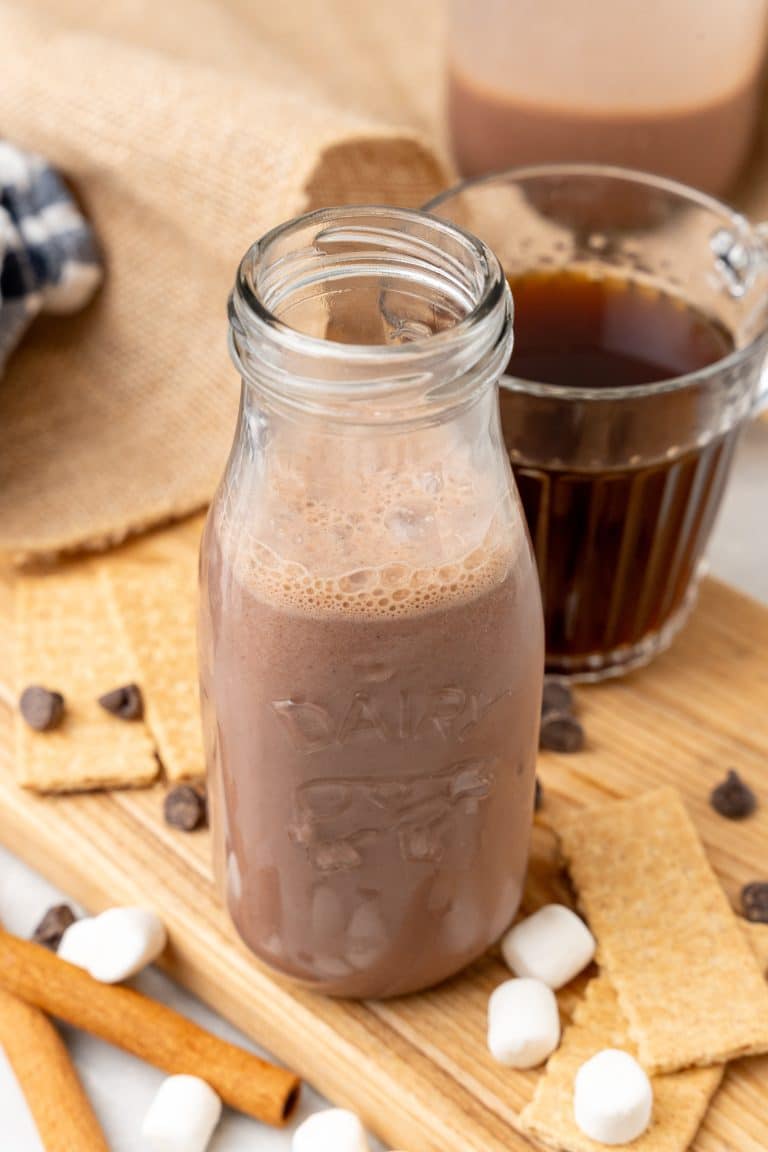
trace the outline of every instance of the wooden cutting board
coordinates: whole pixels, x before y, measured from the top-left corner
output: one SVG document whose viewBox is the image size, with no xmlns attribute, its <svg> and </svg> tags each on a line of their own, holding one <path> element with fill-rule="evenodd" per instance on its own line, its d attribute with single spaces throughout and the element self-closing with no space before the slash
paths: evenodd
<svg viewBox="0 0 768 1152">
<path fill-rule="evenodd" d="M 9 711 L 5 708 L 0 733 L 0 841 L 94 911 L 114 902 L 148 902 L 165 918 L 172 939 L 167 967 L 180 982 L 295 1069 L 335 1102 L 353 1107 L 389 1145 L 415 1152 L 522 1152 L 530 1146 L 517 1131 L 517 1116 L 533 1092 L 537 1074 L 508 1070 L 492 1062 L 485 1047 L 485 1011 L 489 991 L 509 974 L 492 955 L 460 977 L 427 994 L 388 1003 L 351 1003 L 325 999 L 269 975 L 238 942 L 216 897 L 212 883 L 207 833 L 184 835 L 162 824 L 162 787 L 135 793 L 96 794 L 72 798 L 37 798 L 21 792 L 13 782 Z M 734 904 L 745 881 L 768 878 L 768 610 L 721 585 L 707 582 L 693 620 L 672 649 L 651 667 L 622 681 L 578 691 L 588 740 L 588 750 L 574 756 L 542 755 L 540 769 L 546 795 L 541 824 L 537 825 L 527 901 L 531 907 L 563 892 L 563 882 L 545 816 L 559 805 L 581 805 L 635 793 L 665 782 L 679 786 L 705 842 L 711 860 Z M 764 1152 L 768 1146 L 768 1058 L 733 1065 L 693 1147 L 699 1152 Z M 728 767 L 736 767 L 761 795 L 762 807 L 751 820 L 734 826 L 709 810 L 706 796 Z M 566 1016 L 576 991 L 561 997 Z"/>
</svg>

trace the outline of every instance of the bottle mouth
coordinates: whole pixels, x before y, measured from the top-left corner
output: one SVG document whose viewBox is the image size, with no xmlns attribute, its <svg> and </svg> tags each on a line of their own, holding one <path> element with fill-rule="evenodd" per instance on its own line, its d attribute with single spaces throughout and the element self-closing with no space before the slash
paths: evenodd
<svg viewBox="0 0 768 1152">
<path fill-rule="evenodd" d="M 454 225 L 418 211 L 368 206 L 323 209 L 300 217 L 269 232 L 249 249 L 241 262 L 229 304 L 232 355 L 245 382 L 268 392 L 273 399 L 307 410 L 328 411 L 360 421 L 424 415 L 426 410 L 455 403 L 499 378 L 511 351 L 511 297 L 498 259 L 481 241 Z"/>
</svg>

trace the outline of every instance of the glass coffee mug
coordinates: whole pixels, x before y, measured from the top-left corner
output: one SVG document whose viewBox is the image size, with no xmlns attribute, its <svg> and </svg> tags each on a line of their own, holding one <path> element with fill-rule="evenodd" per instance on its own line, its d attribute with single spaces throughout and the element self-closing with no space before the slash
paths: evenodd
<svg viewBox="0 0 768 1152">
<path fill-rule="evenodd" d="M 498 261 L 481 242 L 433 216 L 393 209 L 347 208 L 316 212 L 278 228 L 252 247 L 243 259 L 230 301 L 231 346 L 242 377 L 242 400 L 231 458 L 208 517 L 201 553 L 201 686 L 217 871 L 235 926 L 255 954 L 278 971 L 327 993 L 366 997 L 402 994 L 445 979 L 485 950 L 506 927 L 518 907 L 527 862 L 543 670 L 543 625 L 536 569 L 500 430 L 497 381 L 509 357 L 512 336 L 511 297 Z"/>
<path fill-rule="evenodd" d="M 522 169 L 459 186 L 434 200 L 427 209 L 474 232 L 495 250 L 511 283 L 515 300 L 515 349 L 501 384 L 502 427 L 533 540 L 544 602 L 547 670 L 594 681 L 642 665 L 669 645 L 691 610 L 709 536 L 724 492 L 740 428 L 761 403 L 768 338 L 768 264 L 763 227 L 754 228 L 721 203 L 680 184 L 623 169 L 595 166 L 554 165 Z"/>
</svg>

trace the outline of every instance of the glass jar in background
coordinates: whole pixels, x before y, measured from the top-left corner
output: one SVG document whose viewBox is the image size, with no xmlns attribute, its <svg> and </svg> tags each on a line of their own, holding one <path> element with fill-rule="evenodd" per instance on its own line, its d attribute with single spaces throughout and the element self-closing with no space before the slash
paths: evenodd
<svg viewBox="0 0 768 1152">
<path fill-rule="evenodd" d="M 713 524 L 726 486 L 740 429 L 767 397 L 768 303 L 767 226 L 753 226 L 725 205 L 688 187 L 641 173 L 600 166 L 554 165 L 515 170 L 458 186 L 433 200 L 427 209 L 474 232 L 495 250 L 511 283 L 515 302 L 516 345 L 501 384 L 502 427 L 533 541 L 543 593 L 548 671 L 597 681 L 645 663 L 669 645 L 691 610 Z"/>
<path fill-rule="evenodd" d="M 209 514 L 201 555 L 201 685 L 217 870 L 235 926 L 256 955 L 279 971 L 326 993 L 374 997 L 405 993 L 443 980 L 483 952 L 506 927 L 518 907 L 527 862 L 543 669 L 543 632 L 540 595 L 531 549 L 500 431 L 497 381 L 508 359 L 512 335 L 511 297 L 499 263 L 484 245 L 451 225 L 420 213 L 374 207 L 319 211 L 280 227 L 255 244 L 242 261 L 230 303 L 232 350 L 243 379 L 239 421 L 227 470 Z"/>
<path fill-rule="evenodd" d="M 768 3 L 764 0 L 651 0 L 631 6 L 611 0 L 451 0 L 448 73 L 448 115 L 455 156 L 461 173 L 471 178 L 513 166 L 553 162 L 597 162 L 632 167 L 678 179 L 714 194 L 726 193 L 745 164 L 755 132 L 762 94 Z"/>
</svg>

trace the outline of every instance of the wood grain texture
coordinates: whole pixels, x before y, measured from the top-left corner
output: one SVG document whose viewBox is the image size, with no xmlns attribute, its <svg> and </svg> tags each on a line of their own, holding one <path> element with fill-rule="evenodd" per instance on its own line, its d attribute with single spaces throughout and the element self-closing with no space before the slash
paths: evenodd
<svg viewBox="0 0 768 1152">
<path fill-rule="evenodd" d="M 180 981 L 299 1072 L 334 1101 L 354 1108 L 390 1146 L 417 1152 L 522 1152 L 531 1148 L 519 1131 L 519 1113 L 532 1096 L 537 1073 L 508 1070 L 492 1062 L 485 1047 L 485 1011 L 488 993 L 507 973 L 492 954 L 458 978 L 431 992 L 401 1001 L 361 1004 L 327 1000 L 270 975 L 240 944 L 216 898 L 211 876 L 207 833 L 180 834 L 162 824 L 162 790 L 49 798 L 27 795 L 13 784 L 9 723 L 0 722 L 0 840 L 95 911 L 117 902 L 150 902 L 167 922 L 171 941 L 167 966 Z M 680 789 L 728 896 L 735 902 L 742 884 L 768 874 L 768 611 L 720 585 L 708 582 L 692 622 L 671 651 L 651 667 L 624 680 L 577 692 L 589 745 L 579 756 L 542 755 L 540 767 L 546 798 L 534 839 L 534 851 L 526 901 L 531 908 L 565 891 L 546 817 L 560 808 L 634 794 L 669 782 Z M 768 1057 L 733 1064 L 692 1147 L 698 1152 L 764 1152 L 768 1144 Z M 751 820 L 734 826 L 711 811 L 706 796 L 728 767 L 736 767 L 758 792 L 762 806 Z M 563 1014 L 568 1017 L 574 996 L 573 988 L 560 998 Z"/>
</svg>

